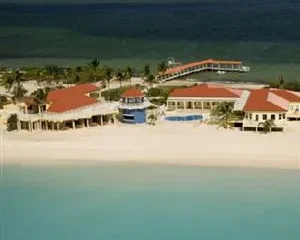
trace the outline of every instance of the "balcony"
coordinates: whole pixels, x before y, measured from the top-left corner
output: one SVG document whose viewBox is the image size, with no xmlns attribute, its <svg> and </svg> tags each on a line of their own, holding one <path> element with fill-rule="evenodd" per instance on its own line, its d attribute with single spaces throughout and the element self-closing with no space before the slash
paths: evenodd
<svg viewBox="0 0 300 240">
<path fill-rule="evenodd" d="M 150 100 L 144 99 L 144 102 L 138 103 L 124 103 L 120 101 L 119 105 L 119 109 L 143 109 L 149 107 L 151 105 L 149 101 Z"/>
</svg>

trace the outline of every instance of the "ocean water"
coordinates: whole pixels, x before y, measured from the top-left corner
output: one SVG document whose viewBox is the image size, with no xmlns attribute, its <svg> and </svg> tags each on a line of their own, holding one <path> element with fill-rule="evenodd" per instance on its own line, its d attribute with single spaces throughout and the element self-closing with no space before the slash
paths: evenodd
<svg viewBox="0 0 300 240">
<path fill-rule="evenodd" d="M 110 64 L 117 66 L 133 65 L 140 69 L 145 63 L 150 63 L 154 67 L 160 61 L 172 56 L 182 62 L 196 61 L 208 58 L 240 60 L 251 67 L 252 71 L 248 74 L 238 74 L 222 76 L 221 78 L 231 78 L 243 80 L 274 80 L 282 73 L 288 81 L 300 81 L 300 2 L 295 0 L 212 0 L 208 1 L 200 0 L 193 3 L 186 3 L 180 0 L 173 3 L 130 3 L 120 0 L 121 4 L 116 3 L 106 4 L 66 4 L 38 5 L 0 4 L 0 65 L 11 66 L 23 66 L 42 65 L 50 63 L 66 66 L 75 66 L 81 64 L 85 64 L 87 60 L 96 57 L 100 58 L 103 64 Z M 221 76 L 215 75 L 211 76 L 199 75 L 199 79 L 216 78 Z"/>
<path fill-rule="evenodd" d="M 199 239 L 222 240 L 226 239 L 235 240 L 285 240 L 300 240 L 300 176 L 299 171 L 220 168 L 188 167 L 176 166 L 110 163 L 112 164 L 99 164 L 36 166 L 7 165 L 2 168 L 1 195 L 1 239 L 6 240 L 75 240 L 79 239 L 96 240 L 102 239 L 109 240 L 143 240 L 161 239 L 166 240 Z"/>
</svg>

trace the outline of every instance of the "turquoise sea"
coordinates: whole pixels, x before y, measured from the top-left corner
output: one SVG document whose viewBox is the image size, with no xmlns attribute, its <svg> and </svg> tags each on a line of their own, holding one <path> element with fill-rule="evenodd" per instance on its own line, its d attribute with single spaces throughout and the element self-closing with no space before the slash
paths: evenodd
<svg viewBox="0 0 300 240">
<path fill-rule="evenodd" d="M 192 4 L 182 0 L 167 1 L 151 3 L 151 1 L 133 1 L 116 0 L 115 3 L 83 4 L 85 3 L 71 4 L 68 0 L 61 4 L 37 4 L 0 4 L 0 66 L 24 66 L 43 65 L 51 63 L 66 66 L 74 66 L 86 63 L 89 59 L 97 57 L 101 59 L 101 63 L 120 67 L 130 65 L 140 68 L 146 63 L 150 63 L 154 69 L 159 61 L 172 57 L 182 62 L 196 61 L 208 58 L 236 60 L 240 60 L 251 67 L 251 72 L 247 74 L 227 74 L 223 76 L 213 75 L 201 75 L 197 76 L 200 80 L 215 79 L 226 79 L 260 81 L 268 81 L 277 79 L 279 75 L 283 74 L 287 81 L 300 81 L 300 2 L 295 0 L 194 0 Z"/>
<path fill-rule="evenodd" d="M 108 163 L 92 163 L 75 165 L 68 164 L 41 166 L 6 165 L 2 168 L 1 189 L 1 240 L 80 240 L 84 239 L 91 240 L 152 240 L 156 239 L 169 240 L 196 239 L 219 240 L 300 240 L 300 171 L 193 167 L 159 165 Z"/>
</svg>

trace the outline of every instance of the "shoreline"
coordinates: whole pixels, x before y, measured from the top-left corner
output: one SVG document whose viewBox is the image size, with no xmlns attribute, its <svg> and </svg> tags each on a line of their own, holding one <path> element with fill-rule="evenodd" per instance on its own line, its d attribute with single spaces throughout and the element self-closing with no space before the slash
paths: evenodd
<svg viewBox="0 0 300 240">
<path fill-rule="evenodd" d="M 3 132 L 2 142 L 2 165 L 13 164 L 53 165 L 103 163 L 131 163 L 162 164 L 188 166 L 257 168 L 286 169 L 300 170 L 300 154 L 297 149 L 297 142 L 300 132 L 298 128 L 289 130 L 283 133 L 261 134 L 221 129 L 217 130 L 215 126 L 184 124 L 162 122 L 153 127 L 147 126 L 114 126 L 98 127 L 65 132 L 40 132 L 36 133 L 20 132 L 11 133 Z"/>
<path fill-rule="evenodd" d="M 273 170 L 300 171 L 300 167 L 296 162 L 292 161 L 287 164 L 286 161 L 284 164 L 280 163 L 277 165 L 271 165 L 261 161 L 252 162 L 251 164 L 241 164 L 237 161 L 227 162 L 227 165 L 223 164 L 218 160 L 207 162 L 176 162 L 160 160 L 158 161 L 150 161 L 142 160 L 144 161 L 130 160 L 97 160 L 93 159 L 89 160 L 88 159 L 74 160 L 51 160 L 39 161 L 38 159 L 34 160 L 27 160 L 24 158 L 17 160 L 10 160 L 7 162 L 2 163 L 2 167 L 9 166 L 19 166 L 23 167 L 28 166 L 45 167 L 54 166 L 58 167 L 73 166 L 94 166 L 113 165 L 111 164 L 119 165 L 121 164 L 125 166 L 134 165 L 136 166 L 141 165 L 180 167 L 195 167 L 208 168 L 243 169 L 250 169 Z"/>
</svg>

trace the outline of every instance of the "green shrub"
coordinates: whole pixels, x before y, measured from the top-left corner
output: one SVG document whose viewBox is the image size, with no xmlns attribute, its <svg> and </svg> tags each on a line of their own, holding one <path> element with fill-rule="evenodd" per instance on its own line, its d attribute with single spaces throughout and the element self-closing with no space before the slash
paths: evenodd
<svg viewBox="0 0 300 240">
<path fill-rule="evenodd" d="M 18 129 L 17 124 L 18 119 L 16 114 L 11 114 L 13 115 L 10 115 L 7 121 L 7 130 L 10 131 L 16 130 Z"/>
<path fill-rule="evenodd" d="M 158 105 L 165 105 L 166 103 L 167 98 L 166 98 L 162 97 L 164 98 L 158 98 L 152 99 L 149 101 L 153 104 Z"/>
<path fill-rule="evenodd" d="M 2 95 L 0 95 L 0 109 L 3 109 L 3 105 L 7 103 L 8 101 L 6 97 Z"/>
<path fill-rule="evenodd" d="M 125 91 L 131 87 L 122 87 L 120 88 L 112 89 L 104 91 L 101 93 L 102 97 L 104 97 L 106 101 L 119 101 L 120 98 L 124 91 Z"/>
</svg>

